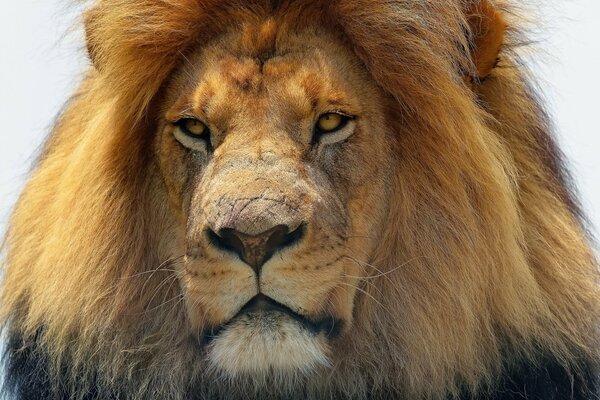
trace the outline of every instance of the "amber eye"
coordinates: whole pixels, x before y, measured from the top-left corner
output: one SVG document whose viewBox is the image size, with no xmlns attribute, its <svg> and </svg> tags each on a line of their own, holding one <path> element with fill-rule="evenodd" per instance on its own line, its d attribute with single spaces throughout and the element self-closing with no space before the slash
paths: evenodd
<svg viewBox="0 0 600 400">
<path fill-rule="evenodd" d="M 210 131 L 206 124 L 194 118 L 185 118 L 174 123 L 175 127 L 174 136 L 182 145 L 192 150 L 199 151 L 210 151 L 211 147 L 211 139 Z"/>
<path fill-rule="evenodd" d="M 320 116 L 315 126 L 312 143 L 326 145 L 341 142 L 349 138 L 353 134 L 355 125 L 354 121 L 355 117 L 351 117 L 337 112 L 330 112 Z"/>
<path fill-rule="evenodd" d="M 179 121 L 177 125 L 183 132 L 190 136 L 195 137 L 200 137 L 207 133 L 208 129 L 205 124 L 198 120 L 190 118 L 186 118 Z"/>
<path fill-rule="evenodd" d="M 336 113 L 326 113 L 320 117 L 317 123 L 317 130 L 323 133 L 328 133 L 336 131 L 344 127 L 348 121 L 349 117 Z"/>
</svg>

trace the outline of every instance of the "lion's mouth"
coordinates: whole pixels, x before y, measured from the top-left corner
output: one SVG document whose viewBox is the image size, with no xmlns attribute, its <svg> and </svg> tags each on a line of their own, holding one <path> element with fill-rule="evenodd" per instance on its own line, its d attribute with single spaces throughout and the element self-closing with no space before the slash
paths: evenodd
<svg viewBox="0 0 600 400">
<path fill-rule="evenodd" d="M 266 318 L 271 315 L 276 314 L 282 314 L 294 321 L 304 329 L 314 335 L 324 334 L 329 340 L 339 336 L 342 330 L 342 321 L 332 316 L 322 318 L 315 320 L 311 320 L 303 316 L 286 306 L 263 294 L 259 293 L 246 303 L 232 319 L 222 325 L 205 330 L 203 334 L 203 344 L 207 345 L 231 325 L 243 317 L 252 318 Z"/>
</svg>

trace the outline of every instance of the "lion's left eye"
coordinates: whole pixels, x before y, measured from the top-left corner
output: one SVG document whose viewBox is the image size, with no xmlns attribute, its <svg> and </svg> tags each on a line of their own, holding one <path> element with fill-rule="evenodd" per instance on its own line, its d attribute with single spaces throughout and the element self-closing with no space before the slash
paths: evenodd
<svg viewBox="0 0 600 400">
<path fill-rule="evenodd" d="M 328 133 L 333 132 L 342 128 L 346 125 L 350 118 L 341 114 L 337 113 L 327 113 L 320 117 L 317 123 L 317 129 L 322 133 Z"/>
</svg>

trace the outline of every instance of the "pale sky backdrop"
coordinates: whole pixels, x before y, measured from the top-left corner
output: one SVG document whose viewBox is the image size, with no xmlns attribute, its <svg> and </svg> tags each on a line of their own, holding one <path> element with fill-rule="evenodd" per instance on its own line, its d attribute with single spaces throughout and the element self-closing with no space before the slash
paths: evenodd
<svg viewBox="0 0 600 400">
<path fill-rule="evenodd" d="M 78 10 L 73 7 L 74 1 L 60 0 L 21 0 L 4 2 L 0 17 L 0 232 L 3 232 L 11 209 L 42 143 L 60 109 L 81 78 L 81 72 L 86 65 Z M 600 0 L 535 0 L 543 5 L 535 10 L 545 16 L 543 24 L 536 27 L 538 43 L 532 66 L 541 77 L 540 83 L 557 127 L 560 142 L 569 159 L 584 206 L 593 224 L 596 234 L 600 233 L 600 102 L 598 98 L 600 94 Z"/>
</svg>

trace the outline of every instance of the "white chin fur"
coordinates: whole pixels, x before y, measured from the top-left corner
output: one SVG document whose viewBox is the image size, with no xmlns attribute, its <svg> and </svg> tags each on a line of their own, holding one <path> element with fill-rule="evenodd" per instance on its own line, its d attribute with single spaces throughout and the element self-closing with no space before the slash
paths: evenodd
<svg viewBox="0 0 600 400">
<path fill-rule="evenodd" d="M 315 335 L 305 329 L 286 315 L 278 313 L 243 315 L 232 323 L 213 340 L 208 349 L 208 357 L 212 367 L 226 374 L 231 378 L 238 376 L 264 376 L 268 374 L 283 375 L 307 374 L 319 367 L 326 367 L 330 365 L 327 354 L 329 350 L 326 340 L 322 335 Z"/>
</svg>

